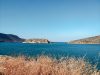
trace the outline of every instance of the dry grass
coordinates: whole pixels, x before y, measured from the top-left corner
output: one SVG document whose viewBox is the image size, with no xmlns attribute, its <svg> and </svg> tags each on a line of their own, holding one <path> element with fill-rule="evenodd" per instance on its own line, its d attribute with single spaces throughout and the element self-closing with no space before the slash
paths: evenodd
<svg viewBox="0 0 100 75">
<path fill-rule="evenodd" d="M 17 58 L 11 57 L 0 57 L 0 75 L 100 75 L 100 71 L 99 71 L 93 66 L 87 62 L 83 59 L 79 58 L 80 59 L 72 58 L 61 59 L 57 60 L 46 56 L 42 56 L 35 58 L 31 59 L 27 59 L 24 57 L 15 57 Z"/>
</svg>

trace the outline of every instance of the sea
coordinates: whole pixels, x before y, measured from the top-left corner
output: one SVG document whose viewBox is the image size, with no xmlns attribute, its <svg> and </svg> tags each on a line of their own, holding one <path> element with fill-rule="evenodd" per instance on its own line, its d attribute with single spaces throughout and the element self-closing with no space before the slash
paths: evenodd
<svg viewBox="0 0 100 75">
<path fill-rule="evenodd" d="M 59 58 L 66 57 L 70 57 L 83 58 L 87 60 L 88 61 L 93 64 L 97 64 L 97 68 L 100 69 L 100 44 L 69 44 L 62 42 L 56 42 L 45 44 L 47 43 L 38 43 L 40 44 L 33 43 L 35 44 L 31 43 L 2 43 L 4 42 L 0 43 L 0 55 L 15 56 L 19 56 L 34 57 L 44 55 L 59 59 Z"/>
</svg>

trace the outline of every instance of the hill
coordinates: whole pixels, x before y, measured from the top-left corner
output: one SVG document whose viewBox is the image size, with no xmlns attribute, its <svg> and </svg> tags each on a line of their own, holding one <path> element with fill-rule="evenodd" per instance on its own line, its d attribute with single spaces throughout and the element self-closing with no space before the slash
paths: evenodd
<svg viewBox="0 0 100 75">
<path fill-rule="evenodd" d="M 100 44 L 100 35 L 98 36 L 97 36 L 86 38 L 77 40 L 71 41 L 68 43 L 77 44 Z"/>
<path fill-rule="evenodd" d="M 16 35 L 8 34 L 0 33 L 0 42 L 22 42 L 24 40 Z"/>
<path fill-rule="evenodd" d="M 30 43 L 48 43 L 50 42 L 46 39 L 23 39 L 17 36 L 18 35 L 8 34 L 0 33 L 0 42 L 17 42 Z"/>
</svg>

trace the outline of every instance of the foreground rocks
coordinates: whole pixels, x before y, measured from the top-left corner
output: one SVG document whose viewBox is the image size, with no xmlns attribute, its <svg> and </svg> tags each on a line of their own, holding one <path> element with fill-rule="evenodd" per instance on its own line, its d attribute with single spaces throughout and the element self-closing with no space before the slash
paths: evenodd
<svg viewBox="0 0 100 75">
<path fill-rule="evenodd" d="M 77 44 L 100 44 L 100 36 L 93 36 L 95 37 L 91 37 L 83 39 L 71 41 L 68 43 Z"/>
</svg>

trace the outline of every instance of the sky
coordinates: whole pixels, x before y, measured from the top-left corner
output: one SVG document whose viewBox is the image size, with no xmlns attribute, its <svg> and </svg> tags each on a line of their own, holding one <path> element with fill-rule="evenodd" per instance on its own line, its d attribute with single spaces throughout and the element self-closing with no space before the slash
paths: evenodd
<svg viewBox="0 0 100 75">
<path fill-rule="evenodd" d="M 73 40 L 88 37 L 93 36 L 100 35 L 100 0 L 0 0 L 0 33 L 13 34 L 17 35 L 22 38 L 45 38 L 50 40 L 51 41 L 60 41 L 60 42 Z"/>
</svg>

